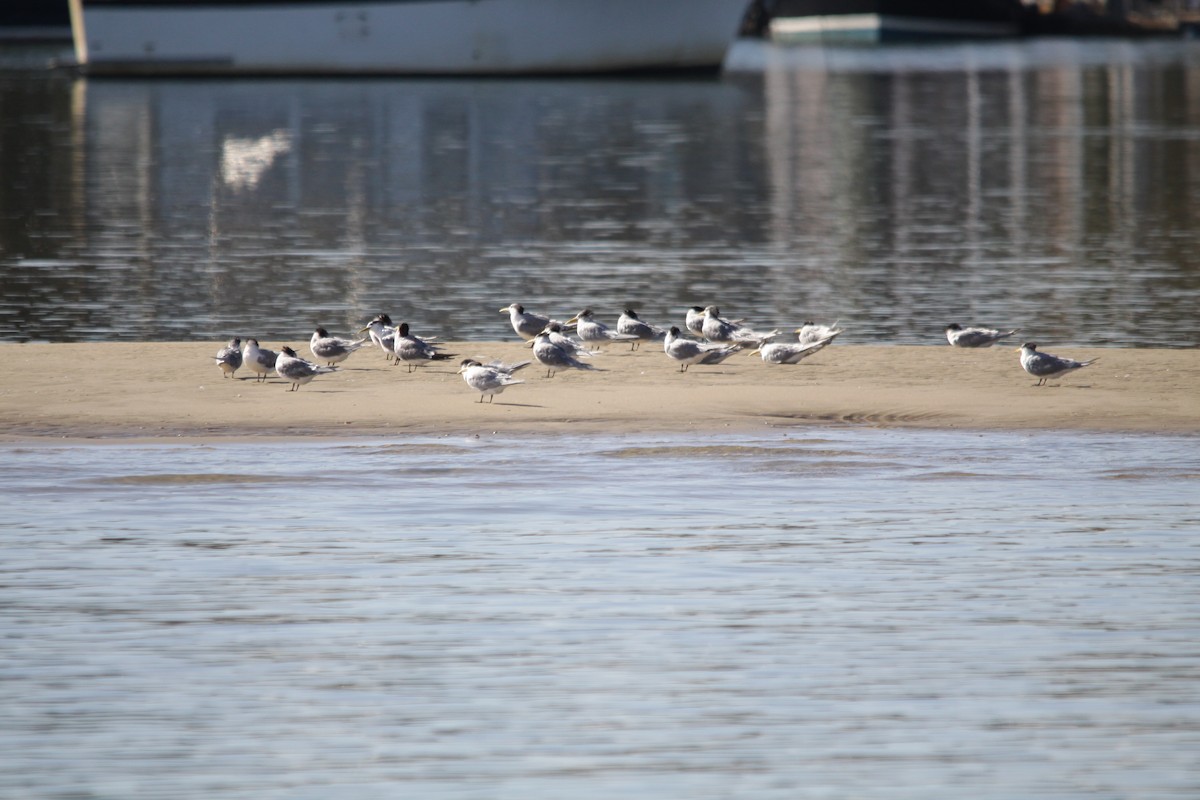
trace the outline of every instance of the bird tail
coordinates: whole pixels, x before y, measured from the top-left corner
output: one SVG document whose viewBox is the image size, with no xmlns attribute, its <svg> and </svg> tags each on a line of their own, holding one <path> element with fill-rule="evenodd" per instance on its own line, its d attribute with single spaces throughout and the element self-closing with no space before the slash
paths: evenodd
<svg viewBox="0 0 1200 800">
<path fill-rule="evenodd" d="M 803 350 L 806 354 L 810 354 L 820 350 L 829 345 L 836 338 L 837 334 L 835 333 L 805 345 Z"/>
</svg>

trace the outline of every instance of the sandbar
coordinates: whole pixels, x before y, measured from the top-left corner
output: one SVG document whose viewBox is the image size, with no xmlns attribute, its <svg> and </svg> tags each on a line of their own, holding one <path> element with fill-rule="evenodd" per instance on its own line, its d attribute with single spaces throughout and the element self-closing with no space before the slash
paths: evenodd
<svg viewBox="0 0 1200 800">
<path fill-rule="evenodd" d="M 442 434 L 707 433 L 832 424 L 992 430 L 1060 430 L 1181 433 L 1200 432 L 1200 349 L 1041 348 L 1059 355 L 1100 361 L 1040 388 L 1024 373 L 1012 346 L 970 350 L 949 347 L 834 344 L 794 366 L 766 365 L 755 355 L 739 353 L 719 366 L 693 366 L 685 373 L 656 346 L 647 343 L 637 351 L 616 343 L 592 360 L 596 372 L 564 371 L 549 378 L 536 362 L 517 375 L 526 381 L 485 403 L 456 373 L 460 357 L 514 361 L 532 358 L 529 348 L 516 341 L 448 342 L 443 348 L 457 357 L 415 369 L 390 365 L 378 348 L 353 354 L 336 373 L 322 376 L 293 393 L 277 376 L 258 384 L 244 367 L 233 379 L 223 378 L 213 359 L 221 341 L 114 343 L 24 343 L 3 345 L 8 369 L 0 390 L 0 438 L 110 440 L 191 438 L 430 435 Z M 301 355 L 309 356 L 306 342 L 290 342 Z M 262 342 L 273 350 L 288 342 Z"/>
</svg>

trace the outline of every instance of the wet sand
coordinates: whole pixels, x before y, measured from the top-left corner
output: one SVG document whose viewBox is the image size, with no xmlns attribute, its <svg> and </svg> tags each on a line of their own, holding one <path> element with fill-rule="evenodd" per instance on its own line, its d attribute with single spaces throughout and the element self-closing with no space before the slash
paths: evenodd
<svg viewBox="0 0 1200 800">
<path fill-rule="evenodd" d="M 655 346 L 647 344 L 638 352 L 614 345 L 592 361 L 602 372 L 565 371 L 549 379 L 536 362 L 517 375 L 527 381 L 483 404 L 456 372 L 459 358 L 524 360 L 532 354 L 518 342 L 453 342 L 444 347 L 458 357 L 406 372 L 406 366 L 390 366 L 381 351 L 366 349 L 354 354 L 335 374 L 321 376 L 295 393 L 278 377 L 258 385 L 244 367 L 234 379 L 223 379 L 212 358 L 222 342 L 3 345 L 8 368 L 0 393 L 0 437 L 10 440 L 37 437 L 85 439 L 336 436 L 407 434 L 708 432 L 831 423 L 971 429 L 1057 429 L 1183 433 L 1200 431 L 1200 350 L 1096 349 L 1043 346 L 1044 351 L 1079 359 L 1099 357 L 1099 362 L 1039 388 L 1021 369 L 1012 345 L 970 351 L 943 346 L 872 346 L 835 344 L 794 366 L 767 366 L 755 355 L 737 354 L 720 366 L 694 366 L 684 373 Z M 291 342 L 299 354 L 309 356 L 306 342 Z M 275 350 L 285 342 L 262 342 Z"/>
</svg>

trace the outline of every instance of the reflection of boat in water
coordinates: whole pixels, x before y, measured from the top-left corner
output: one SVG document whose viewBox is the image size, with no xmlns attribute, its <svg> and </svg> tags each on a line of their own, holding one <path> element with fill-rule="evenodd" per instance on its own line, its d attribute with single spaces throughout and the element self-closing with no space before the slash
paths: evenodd
<svg viewBox="0 0 1200 800">
<path fill-rule="evenodd" d="M 782 42 L 870 42 L 938 38 L 989 37 L 1017 35 L 1021 30 L 1023 7 L 1018 0 L 852 0 L 760 0 L 767 18 L 767 31 L 771 39 Z"/>
<path fill-rule="evenodd" d="M 548 74 L 668 69 L 718 69 L 735 35 L 748 0 L 319 0 L 71 0 L 76 53 L 79 64 L 94 73 L 244 73 Z"/>
</svg>

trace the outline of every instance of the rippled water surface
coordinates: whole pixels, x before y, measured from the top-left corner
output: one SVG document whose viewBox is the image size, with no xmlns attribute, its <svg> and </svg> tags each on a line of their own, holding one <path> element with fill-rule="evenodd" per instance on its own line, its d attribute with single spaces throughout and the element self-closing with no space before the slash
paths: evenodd
<svg viewBox="0 0 1200 800">
<path fill-rule="evenodd" d="M 685 306 L 710 304 L 766 328 L 840 319 L 848 342 L 936 343 L 948 321 L 1021 327 L 1040 342 L 1079 346 L 1197 346 L 1200 328 L 1200 52 L 1194 42 L 1040 40 L 914 47 L 780 49 L 741 41 L 720 78 L 693 80 L 81 80 L 60 73 L 0 72 L 0 340 L 296 339 L 320 324 L 343 335 L 380 311 L 451 338 L 494 339 L 511 335 L 496 309 L 513 301 L 566 318 L 588 305 L 609 323 L 628 305 L 655 323 L 678 323 Z"/>
<path fill-rule="evenodd" d="M 1200 451 L 1195 437 L 934 432 L 831 427 L 712 437 L 441 438 L 290 443 L 3 445 L 0 463 L 0 637 L 0 796 L 29 798 L 690 798 L 1195 798 L 1200 791 Z"/>
</svg>

